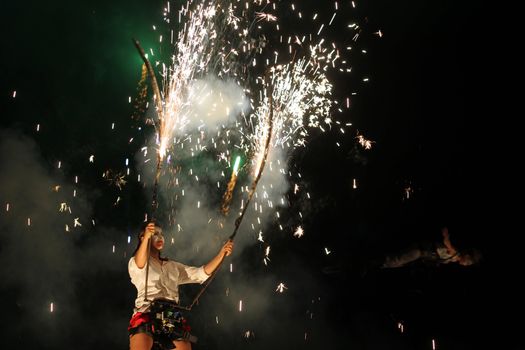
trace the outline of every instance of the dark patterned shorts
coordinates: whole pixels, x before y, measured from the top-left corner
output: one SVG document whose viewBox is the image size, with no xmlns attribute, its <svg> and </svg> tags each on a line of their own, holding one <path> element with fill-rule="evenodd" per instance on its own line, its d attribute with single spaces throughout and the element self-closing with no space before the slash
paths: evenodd
<svg viewBox="0 0 525 350">
<path fill-rule="evenodd" d="M 173 340 L 196 342 L 198 339 L 190 334 L 191 328 L 187 321 L 182 315 L 173 302 L 162 300 L 154 300 L 151 305 L 149 312 L 138 312 L 133 315 L 128 326 L 128 332 L 130 337 L 136 334 L 143 333 L 147 334 L 153 338 L 154 342 L 154 348 L 163 349 L 174 349 Z"/>
</svg>

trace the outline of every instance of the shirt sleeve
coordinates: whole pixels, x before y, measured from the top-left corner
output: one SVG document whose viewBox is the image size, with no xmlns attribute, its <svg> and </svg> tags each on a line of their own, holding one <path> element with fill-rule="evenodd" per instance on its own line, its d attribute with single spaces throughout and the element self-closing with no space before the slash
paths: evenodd
<svg viewBox="0 0 525 350">
<path fill-rule="evenodd" d="M 201 283 L 205 282 L 209 277 L 204 270 L 204 266 L 198 267 L 188 266 L 178 262 L 173 261 L 174 266 L 178 271 L 178 284 Z"/>
<path fill-rule="evenodd" d="M 144 285 L 145 281 L 145 276 L 146 270 L 144 266 L 142 269 L 137 266 L 134 257 L 131 257 L 128 264 L 128 270 L 132 283 L 138 287 L 136 288 L 139 288 Z"/>
</svg>

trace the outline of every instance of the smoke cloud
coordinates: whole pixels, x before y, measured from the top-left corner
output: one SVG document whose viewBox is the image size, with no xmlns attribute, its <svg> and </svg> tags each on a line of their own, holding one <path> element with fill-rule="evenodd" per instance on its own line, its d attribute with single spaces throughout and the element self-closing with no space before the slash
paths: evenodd
<svg viewBox="0 0 525 350">
<path fill-rule="evenodd" d="M 0 135 L 0 161 L 2 165 L 0 175 L 0 196 L 3 206 L 0 212 L 0 273 L 3 282 L 0 288 L 7 299 L 14 302 L 7 305 L 10 314 L 6 334 L 20 345 L 56 348 L 82 337 L 88 322 L 101 322 L 102 313 L 86 314 L 86 307 L 102 304 L 96 292 L 79 297 L 79 291 L 85 288 L 97 289 L 103 287 L 95 280 L 102 274 L 124 274 L 125 270 L 117 254 L 112 253 L 112 246 L 121 232 L 100 227 L 95 230 L 91 223 L 92 208 L 87 199 L 89 191 L 67 182 L 60 169 L 50 166 L 43 158 L 35 142 L 18 132 L 1 130 Z M 105 328 L 115 330 L 114 326 Z"/>
</svg>

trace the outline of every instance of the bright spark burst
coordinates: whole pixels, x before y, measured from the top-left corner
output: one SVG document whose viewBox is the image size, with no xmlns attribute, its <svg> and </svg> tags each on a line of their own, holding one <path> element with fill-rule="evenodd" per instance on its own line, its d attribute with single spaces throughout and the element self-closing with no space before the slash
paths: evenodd
<svg viewBox="0 0 525 350">
<path fill-rule="evenodd" d="M 341 120 L 336 113 L 347 113 L 350 107 L 350 93 L 335 88 L 332 82 L 334 75 L 345 75 L 351 72 L 350 53 L 364 53 L 357 41 L 363 29 L 358 21 L 349 24 L 340 14 L 354 4 L 336 3 L 335 10 L 327 14 L 305 12 L 300 3 L 292 5 L 292 16 L 280 16 L 290 11 L 290 5 L 270 0 L 238 1 L 212 0 L 205 2 L 187 1 L 178 12 L 163 11 L 167 24 L 177 21 L 181 30 L 163 36 L 172 40 L 158 40 L 164 52 L 173 51 L 170 62 L 153 61 L 161 50 L 148 49 L 150 57 L 162 76 L 160 96 L 155 96 L 158 120 L 147 119 L 146 124 L 154 125 L 156 130 L 155 153 L 150 146 L 143 147 L 144 163 L 156 163 L 154 153 L 162 163 L 162 171 L 169 176 L 170 204 L 175 208 L 191 201 L 192 208 L 205 207 L 207 203 L 198 201 L 189 188 L 198 182 L 205 183 L 210 171 L 191 167 L 187 161 L 203 154 L 208 155 L 219 166 L 225 166 L 217 172 L 223 176 L 212 181 L 215 188 L 223 191 L 221 228 L 228 228 L 226 217 L 232 196 L 238 173 L 237 160 L 231 177 L 227 176 L 236 153 L 243 152 L 245 167 L 252 177 L 260 174 L 267 139 L 271 141 L 264 173 L 272 172 L 272 176 L 262 174 L 263 180 L 256 190 L 251 204 L 257 215 L 249 216 L 254 236 L 263 243 L 263 226 L 268 217 L 276 218 L 276 224 L 282 231 L 290 228 L 279 222 L 280 216 L 275 211 L 292 204 L 285 194 L 273 189 L 294 178 L 293 194 L 310 199 L 308 188 L 300 182 L 286 162 L 298 148 L 306 146 L 311 136 L 332 131 L 342 137 L 352 124 Z M 226 91 L 210 92 L 211 81 L 229 82 L 244 92 L 228 104 L 224 103 Z M 231 207 L 244 209 L 250 180 L 239 174 L 241 199 Z M 126 184 L 127 178 L 122 173 L 120 178 L 115 174 L 106 178 L 120 189 Z M 358 134 L 358 141 L 363 148 L 371 149 L 373 142 Z M 206 118 L 215 114 L 228 116 L 215 125 Z M 241 99 L 246 99 L 248 107 L 232 112 Z M 304 235 L 303 227 L 297 226 L 292 236 L 299 238 Z M 204 100 L 208 108 L 202 115 L 197 105 Z M 263 263 L 269 264 L 269 245 Z M 343 25 L 347 35 L 338 40 Z M 293 20 L 307 25 L 294 26 Z M 269 112 L 273 111 L 272 126 Z M 284 17 L 288 25 L 281 25 Z M 326 247 L 325 254 L 331 254 Z M 343 143 L 335 142 L 342 148 Z"/>
<path fill-rule="evenodd" d="M 248 2 L 245 7 L 223 1 L 212 1 L 205 4 L 197 4 L 190 10 L 191 1 L 184 7 L 182 12 L 187 18 L 175 47 L 176 52 L 171 67 L 163 66 L 164 87 L 162 106 L 159 115 L 158 141 L 160 157 L 165 158 L 174 131 L 183 131 L 191 118 L 191 112 L 188 103 L 191 83 L 196 79 L 210 73 L 210 66 L 217 67 L 214 73 L 223 76 L 229 73 L 236 77 L 240 74 L 238 68 L 247 69 L 241 63 L 244 56 L 247 63 L 251 55 L 257 53 L 263 56 L 267 46 L 255 38 L 250 18 L 250 12 L 254 16 L 253 20 L 277 21 L 277 16 L 265 11 L 248 12 Z M 274 86 L 274 99 L 279 116 L 274 146 L 282 146 L 290 140 L 294 141 L 292 146 L 304 145 L 307 134 L 307 128 L 322 128 L 319 122 L 321 116 L 329 115 L 332 102 L 330 95 L 332 87 L 324 72 L 339 59 L 339 52 L 334 44 L 330 48 L 323 45 L 325 39 L 319 39 L 317 43 L 311 43 L 304 57 L 274 67 L 270 83 Z M 269 109 L 266 93 L 264 88 L 259 108 L 254 106 L 254 111 L 248 119 L 248 125 L 254 128 L 254 132 L 245 133 L 248 142 L 244 143 L 248 153 L 254 154 L 254 173 L 257 174 L 262 147 L 268 128 L 267 118 Z M 294 41 L 298 44 L 302 44 L 306 35 L 301 40 L 297 34 Z M 222 44 L 216 45 L 209 43 L 212 39 Z M 297 139 L 291 139 L 296 132 Z M 260 1 L 256 5 L 265 6 Z M 275 62 L 279 54 L 275 52 Z M 330 122 L 330 117 L 322 119 Z M 232 59 L 233 55 L 239 58 Z"/>
<path fill-rule="evenodd" d="M 333 103 L 330 97 L 332 86 L 324 73 L 323 67 L 337 56 L 334 51 L 327 55 L 324 61 L 319 61 L 319 56 L 324 48 L 319 44 L 310 48 L 311 57 L 301 59 L 272 69 L 271 79 L 269 83 L 272 87 L 272 96 L 274 113 L 273 122 L 272 148 L 289 148 L 289 142 L 294 147 L 305 146 L 309 128 L 322 128 L 321 120 L 330 120 L 322 117 L 330 114 L 330 109 Z M 254 177 L 258 174 L 264 154 L 265 144 L 270 128 L 269 122 L 270 108 L 270 99 L 267 95 L 267 90 L 263 88 L 261 104 L 250 117 L 250 124 L 255 126 L 253 133 L 249 134 L 247 145 L 254 153 Z"/>
</svg>

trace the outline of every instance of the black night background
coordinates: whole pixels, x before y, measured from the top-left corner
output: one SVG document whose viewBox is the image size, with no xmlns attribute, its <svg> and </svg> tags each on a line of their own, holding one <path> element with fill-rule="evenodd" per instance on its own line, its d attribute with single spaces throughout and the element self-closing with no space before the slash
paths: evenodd
<svg viewBox="0 0 525 350">
<path fill-rule="evenodd" d="M 498 253 L 494 244 L 491 202 L 494 186 L 489 162 L 491 132 L 481 116 L 492 114 L 492 72 L 496 35 L 491 27 L 492 7 L 479 1 L 362 1 L 341 1 L 332 28 L 326 26 L 327 41 L 352 43 L 348 23 L 360 23 L 362 30 L 349 59 L 352 73 L 327 72 L 343 110 L 333 118 L 352 125 L 310 132 L 303 147 L 297 147 L 287 160 L 293 176 L 283 192 L 288 204 L 279 207 L 280 220 L 267 220 L 260 225 L 265 242 L 258 240 L 253 210 L 241 224 L 233 256 L 228 258 L 196 307 L 187 315 L 199 340 L 193 349 L 482 349 L 521 349 L 519 327 L 502 314 L 523 314 L 518 289 L 502 291 L 504 278 L 493 268 Z M 150 107 L 145 113 L 136 108 L 142 61 L 130 39 L 137 38 L 146 49 L 158 47 L 165 1 L 65 1 L 4 1 L 0 17 L 2 40 L 0 96 L 0 287 L 3 308 L 0 326 L 2 348 L 71 349 L 128 349 L 127 327 L 137 292 L 128 277 L 127 264 L 136 243 L 138 230 L 151 204 L 151 175 L 137 182 L 137 174 L 154 171 L 155 159 L 146 164 L 139 156 L 155 130 L 144 120 L 154 117 L 151 89 L 148 96 Z M 174 212 L 184 230 L 170 225 L 166 255 L 189 264 L 204 264 L 232 231 L 231 225 L 207 235 L 196 233 L 213 230 L 200 206 Z M 437 266 L 418 261 L 397 269 L 380 269 L 373 263 L 416 242 L 441 239 L 441 228 L 448 227 L 452 240 L 459 248 L 476 247 L 484 254 L 480 264 L 466 267 L 453 263 Z M 220 189 L 205 174 L 219 163 L 197 157 L 189 161 L 211 189 L 206 206 L 217 209 L 229 175 L 221 180 Z M 301 31 L 316 33 L 321 22 L 327 24 L 335 10 L 335 1 L 299 1 L 294 5 L 308 16 L 319 12 L 317 27 Z M 184 286 L 182 290 L 183 304 L 192 301 L 200 286 Z M 284 31 L 294 29 L 289 9 L 280 19 Z M 245 193 L 236 188 L 233 207 L 238 208 Z M 358 134 L 373 142 L 369 150 L 359 144 Z M 251 182 L 247 168 L 240 175 L 246 187 Z M 278 0 L 279 8 L 290 9 L 292 2 Z M 301 238 L 294 235 L 299 226 L 305 231 Z M 171 3 L 172 9 L 180 9 L 181 1 Z"/>
</svg>

